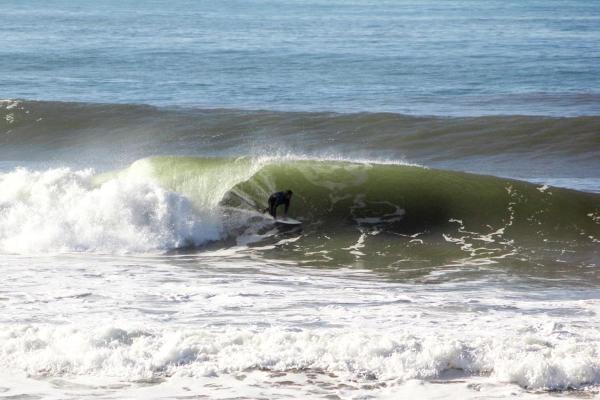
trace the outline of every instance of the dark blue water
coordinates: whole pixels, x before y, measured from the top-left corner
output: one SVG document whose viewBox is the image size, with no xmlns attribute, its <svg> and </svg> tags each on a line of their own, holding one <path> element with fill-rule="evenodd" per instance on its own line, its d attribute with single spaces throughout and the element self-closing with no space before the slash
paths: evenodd
<svg viewBox="0 0 600 400">
<path fill-rule="evenodd" d="M 504 114 L 576 115 L 600 113 L 600 2 L 585 0 L 563 1 L 317 1 L 101 1 L 4 1 L 0 13 L 0 97 L 49 100 L 64 100 L 286 110 L 385 111 L 414 114 L 467 115 Z"/>
</svg>

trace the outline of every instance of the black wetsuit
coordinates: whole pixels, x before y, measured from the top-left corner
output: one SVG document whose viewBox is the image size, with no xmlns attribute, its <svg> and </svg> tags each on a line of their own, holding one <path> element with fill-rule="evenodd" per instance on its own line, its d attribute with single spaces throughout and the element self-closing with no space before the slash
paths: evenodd
<svg viewBox="0 0 600 400">
<path fill-rule="evenodd" d="M 285 205 L 285 215 L 287 215 L 290 203 L 290 199 L 285 192 L 276 192 L 271 195 L 268 200 L 268 206 L 269 204 L 268 210 L 270 215 L 274 218 L 276 218 L 276 211 L 277 207 L 281 205 Z"/>
</svg>

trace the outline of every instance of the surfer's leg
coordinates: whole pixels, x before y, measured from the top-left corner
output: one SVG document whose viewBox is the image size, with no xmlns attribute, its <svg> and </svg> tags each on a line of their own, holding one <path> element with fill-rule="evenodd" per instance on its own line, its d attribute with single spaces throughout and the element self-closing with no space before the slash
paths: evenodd
<svg viewBox="0 0 600 400">
<path fill-rule="evenodd" d="M 276 204 L 275 199 L 269 198 L 269 214 L 274 218 L 276 218 Z"/>
</svg>

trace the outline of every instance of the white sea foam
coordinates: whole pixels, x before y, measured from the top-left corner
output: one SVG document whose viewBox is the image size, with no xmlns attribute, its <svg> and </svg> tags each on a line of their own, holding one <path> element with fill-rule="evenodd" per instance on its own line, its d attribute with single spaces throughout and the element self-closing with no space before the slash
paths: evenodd
<svg viewBox="0 0 600 400">
<path fill-rule="evenodd" d="M 538 326 L 529 326 L 508 335 L 499 332 L 495 335 L 470 332 L 450 332 L 442 330 L 426 334 L 410 328 L 389 332 L 367 329 L 303 329 L 228 327 L 217 329 L 164 328 L 155 330 L 125 329 L 119 327 L 26 326 L 5 330 L 0 334 L 0 364 L 3 368 L 21 370 L 32 376 L 93 376 L 131 381 L 160 379 L 174 376 L 202 378 L 241 374 L 250 369 L 284 373 L 299 371 L 334 374 L 339 382 L 376 382 L 388 385 L 400 385 L 412 379 L 433 380 L 454 373 L 466 377 L 487 376 L 496 381 L 516 384 L 524 388 L 536 390 L 577 389 L 600 384 L 600 345 L 597 340 L 585 342 L 567 329 L 564 337 Z"/>
<path fill-rule="evenodd" d="M 210 210 L 194 210 L 185 198 L 175 193 L 167 191 L 149 181 L 136 176 L 122 175 L 96 186 L 93 181 L 93 170 L 74 171 L 64 168 L 39 171 L 20 169 L 0 175 L 0 251 L 7 253 L 28 253 L 86 251 L 109 252 L 141 252 L 168 249 L 218 239 L 222 229 L 218 216 L 211 214 Z"/>
<path fill-rule="evenodd" d="M 45 388 L 40 382 L 68 382 L 80 397 L 105 395 L 114 385 L 126 385 L 117 397 L 140 398 L 174 397 L 189 388 L 213 398 L 226 398 L 241 394 L 271 397 L 289 395 L 305 398 L 321 398 L 336 393 L 343 398 L 386 397 L 416 391 L 433 398 L 434 388 L 422 389 L 421 384 L 442 381 L 440 388 L 447 397 L 458 387 L 476 398 L 496 398 L 531 390 L 584 389 L 600 385 L 600 338 L 597 317 L 600 301 L 595 290 L 518 292 L 479 283 L 428 285 L 399 284 L 383 281 L 371 272 L 352 270 L 307 270 L 276 260 L 240 258 L 241 253 L 214 252 L 183 256 L 117 256 L 75 255 L 50 257 L 5 256 L 0 261 L 4 279 L 0 284 L 1 300 L 6 306 L 0 318 L 0 369 L 10 375 L 0 386 L 8 386 L 10 395 L 58 392 L 56 398 L 64 397 L 64 387 Z M 153 382 L 151 394 L 137 383 Z"/>
</svg>

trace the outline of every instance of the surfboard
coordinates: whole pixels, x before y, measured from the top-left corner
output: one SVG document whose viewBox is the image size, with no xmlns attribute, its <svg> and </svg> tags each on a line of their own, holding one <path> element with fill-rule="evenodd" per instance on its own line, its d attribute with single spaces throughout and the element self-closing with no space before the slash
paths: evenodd
<svg viewBox="0 0 600 400">
<path fill-rule="evenodd" d="M 282 218 L 274 219 L 271 217 L 268 218 L 274 221 L 273 222 L 280 224 L 293 225 L 298 225 L 302 224 L 302 222 L 291 218 Z"/>
</svg>

